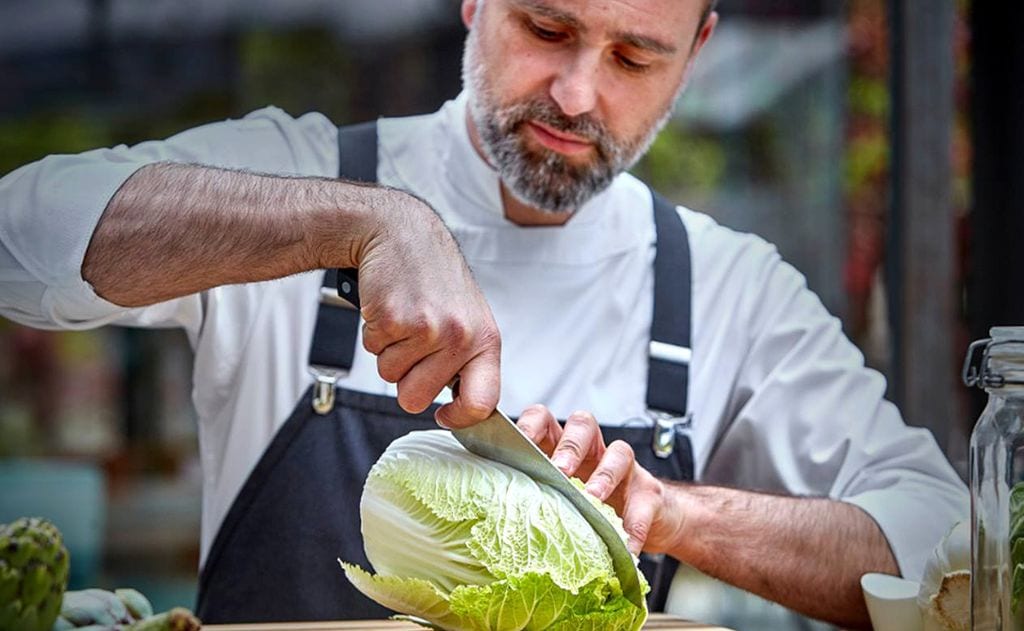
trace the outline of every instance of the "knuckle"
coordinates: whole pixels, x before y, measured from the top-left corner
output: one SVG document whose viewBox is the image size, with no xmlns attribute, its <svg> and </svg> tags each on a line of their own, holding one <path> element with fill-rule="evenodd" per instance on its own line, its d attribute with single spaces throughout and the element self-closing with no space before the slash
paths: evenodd
<svg viewBox="0 0 1024 631">
<path fill-rule="evenodd" d="M 521 417 L 530 420 L 537 418 L 540 420 L 546 420 L 550 415 L 548 408 L 542 404 L 532 404 L 523 410 Z"/>
<path fill-rule="evenodd" d="M 585 453 L 582 445 L 575 438 L 569 437 L 564 437 L 556 449 L 556 453 L 566 453 L 578 459 L 582 459 Z"/>
<path fill-rule="evenodd" d="M 445 342 L 455 349 L 462 349 L 468 347 L 468 342 L 471 338 L 469 328 L 463 320 L 457 317 L 450 317 L 446 319 L 441 327 L 441 336 Z"/>
<path fill-rule="evenodd" d="M 499 331 L 495 322 L 491 321 L 484 331 L 481 335 L 482 340 L 484 341 L 485 345 L 493 347 L 500 350 L 501 346 L 501 336 Z"/>
<path fill-rule="evenodd" d="M 435 335 L 431 320 L 428 314 L 422 311 L 412 314 L 405 314 L 398 310 L 389 309 L 382 313 L 375 324 L 384 335 L 391 339 L 397 340 L 406 338 L 429 339 Z"/>
<path fill-rule="evenodd" d="M 645 501 L 659 507 L 665 493 L 665 488 L 657 479 L 649 475 L 646 478 L 643 492 Z"/>
<path fill-rule="evenodd" d="M 597 423 L 596 418 L 590 412 L 583 410 L 578 410 L 571 413 L 568 420 L 574 420 L 579 423 L 590 425 L 596 425 Z"/>
<path fill-rule="evenodd" d="M 601 467 L 594 471 L 590 478 L 589 482 L 595 482 L 609 489 L 613 489 L 615 487 L 617 479 L 611 469 L 605 467 Z"/>
<path fill-rule="evenodd" d="M 382 335 L 380 331 L 376 326 L 372 326 L 368 323 L 364 323 L 362 327 L 362 339 L 363 347 L 369 352 L 375 355 L 379 355 L 383 351 L 386 346 Z"/>
<path fill-rule="evenodd" d="M 404 373 L 395 362 L 390 361 L 383 359 L 378 359 L 378 373 L 383 380 L 390 383 L 395 383 L 399 381 L 404 374 Z"/>
<path fill-rule="evenodd" d="M 635 461 L 635 452 L 630 444 L 622 440 L 616 440 L 608 445 L 607 450 L 620 457 L 629 461 Z"/>
<path fill-rule="evenodd" d="M 410 319 L 405 323 L 404 327 L 409 336 L 418 339 L 426 340 L 428 342 L 433 343 L 438 338 L 437 329 L 433 324 L 430 317 L 424 313 L 418 316 Z"/>
<path fill-rule="evenodd" d="M 647 540 L 650 530 L 650 525 L 644 522 L 638 521 L 632 521 L 629 523 L 624 525 L 624 529 L 628 535 L 641 542 L 645 542 Z"/>
</svg>

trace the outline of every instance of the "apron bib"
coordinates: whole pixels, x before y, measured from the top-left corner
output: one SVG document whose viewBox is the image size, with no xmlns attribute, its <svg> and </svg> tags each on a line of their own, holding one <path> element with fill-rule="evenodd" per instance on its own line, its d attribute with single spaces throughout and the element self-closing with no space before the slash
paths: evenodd
<svg viewBox="0 0 1024 631">
<path fill-rule="evenodd" d="M 200 576 L 197 613 L 205 623 L 298 621 L 384 618 L 394 613 L 365 597 L 347 582 L 336 558 L 371 568 L 363 550 L 358 502 L 369 469 L 393 440 L 411 431 L 437 428 L 433 418 L 435 406 L 416 416 L 404 412 L 393 398 L 337 388 L 337 379 L 351 368 L 359 323 L 358 312 L 336 297 L 346 290 L 339 288 L 336 271 L 326 273 L 309 361 L 316 378 L 250 474 L 220 526 Z M 690 334 L 690 264 L 687 234 L 673 204 L 653 192 L 658 245 L 655 263 L 655 299 L 652 326 L 647 401 L 650 417 L 640 426 L 601 426 L 606 443 L 621 438 L 632 446 L 639 463 L 660 478 L 691 482 L 694 470 L 687 404 Z M 376 124 L 370 123 L 339 130 L 341 176 L 371 182 L 376 181 Z M 653 587 L 647 599 L 651 611 L 663 611 L 677 562 L 668 556 L 642 554 L 641 569 Z"/>
</svg>

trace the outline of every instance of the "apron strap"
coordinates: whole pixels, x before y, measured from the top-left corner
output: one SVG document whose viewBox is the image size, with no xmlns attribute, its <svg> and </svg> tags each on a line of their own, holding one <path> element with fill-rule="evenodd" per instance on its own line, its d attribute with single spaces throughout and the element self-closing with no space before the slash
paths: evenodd
<svg viewBox="0 0 1024 631">
<path fill-rule="evenodd" d="M 317 380 L 311 407 L 319 414 L 326 415 L 333 409 L 335 401 L 335 386 L 339 378 L 350 373 L 353 364 L 360 320 L 358 307 L 339 297 L 347 294 L 339 287 L 339 271 L 334 269 L 326 271 L 320 294 L 320 303 L 309 355 L 309 369 Z M 377 122 L 370 122 L 338 128 L 339 154 L 339 176 L 349 180 L 371 183 L 376 181 L 377 161 Z M 342 270 L 342 278 L 347 275 L 354 279 L 357 275 L 357 269 L 350 268 Z"/>
<path fill-rule="evenodd" d="M 692 293 L 691 260 L 688 235 L 675 204 L 651 189 L 657 241 L 654 265 L 654 303 L 650 339 L 646 404 L 652 421 L 651 448 L 654 458 L 637 456 L 655 475 L 689 481 L 694 479 L 693 449 L 687 430 L 692 420 L 688 410 L 688 380 L 691 355 L 691 303 Z M 665 554 L 651 555 L 643 552 L 640 558 L 640 567 L 650 582 L 651 590 L 647 597 L 649 610 L 659 612 L 665 610 L 672 582 L 679 565 L 677 560 Z"/>
<path fill-rule="evenodd" d="M 652 190 L 657 243 L 654 265 L 654 305 L 650 339 L 647 405 L 650 410 L 665 413 L 675 418 L 684 418 L 687 413 L 689 364 L 691 356 L 691 261 L 687 232 L 674 203 Z"/>
</svg>

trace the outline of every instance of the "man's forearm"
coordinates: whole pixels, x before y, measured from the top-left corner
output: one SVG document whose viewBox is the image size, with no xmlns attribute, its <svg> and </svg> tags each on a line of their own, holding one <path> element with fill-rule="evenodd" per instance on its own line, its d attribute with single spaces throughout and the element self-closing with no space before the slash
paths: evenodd
<svg viewBox="0 0 1024 631">
<path fill-rule="evenodd" d="M 381 197 L 401 193 L 325 179 L 276 177 L 190 165 L 162 163 L 143 167 L 128 179 L 107 206 L 93 234 L 82 267 L 82 275 L 103 298 L 123 306 L 142 306 L 198 292 L 219 285 L 267 280 L 317 268 L 355 266 L 368 233 L 374 228 L 374 206 L 382 206 Z"/>
<path fill-rule="evenodd" d="M 675 544 L 667 552 L 709 575 L 779 603 L 810 616 L 852 628 L 870 628 L 868 616 L 859 586 L 859 577 L 866 572 L 900 573 L 885 536 L 871 517 L 856 506 L 828 499 L 784 497 L 718 487 L 672 484 L 666 488 L 666 498 L 683 521 L 675 537 Z"/>
</svg>

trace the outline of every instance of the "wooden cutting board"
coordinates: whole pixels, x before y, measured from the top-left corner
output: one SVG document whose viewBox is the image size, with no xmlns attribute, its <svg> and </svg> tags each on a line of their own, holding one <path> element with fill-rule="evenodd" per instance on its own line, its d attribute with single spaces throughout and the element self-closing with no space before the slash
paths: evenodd
<svg viewBox="0 0 1024 631">
<path fill-rule="evenodd" d="M 384 620 L 352 620 L 348 621 L 326 622 L 238 624 L 212 625 L 203 625 L 203 629 L 211 631 L 386 631 L 423 631 L 423 627 L 407 622 Z M 726 628 L 685 621 L 679 618 L 663 614 L 652 614 L 643 628 L 644 631 L 732 631 Z"/>
</svg>

